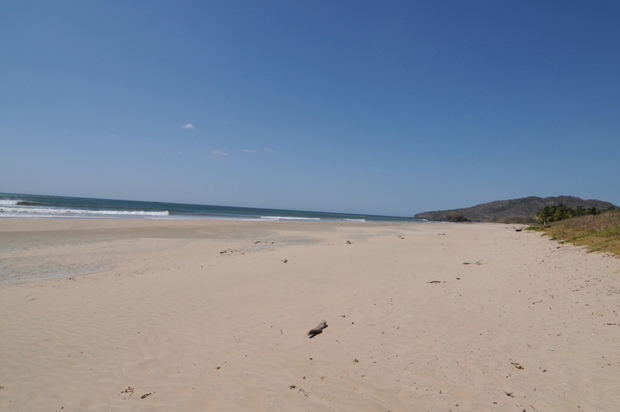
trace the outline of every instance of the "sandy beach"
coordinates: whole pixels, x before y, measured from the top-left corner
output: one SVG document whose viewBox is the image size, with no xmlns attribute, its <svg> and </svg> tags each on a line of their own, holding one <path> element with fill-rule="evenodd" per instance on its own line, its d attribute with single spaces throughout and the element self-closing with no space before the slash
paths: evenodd
<svg viewBox="0 0 620 412">
<path fill-rule="evenodd" d="M 40 220 L 0 219 L 0 411 L 530 411 L 618 411 L 618 382 L 620 378 L 620 260 L 607 255 L 586 253 L 583 249 L 500 224 L 269 222 L 154 220 Z M 324 319 L 329 326 L 311 340 L 306 333 Z"/>
</svg>

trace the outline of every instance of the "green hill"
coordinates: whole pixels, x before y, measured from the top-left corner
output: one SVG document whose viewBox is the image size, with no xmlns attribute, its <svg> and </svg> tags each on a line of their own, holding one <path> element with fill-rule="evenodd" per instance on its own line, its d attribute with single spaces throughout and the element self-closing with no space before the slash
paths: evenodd
<svg viewBox="0 0 620 412">
<path fill-rule="evenodd" d="M 574 208 L 578 207 L 589 208 L 594 207 L 601 210 L 616 206 L 611 203 L 603 201 L 591 199 L 587 200 L 571 196 L 548 197 L 544 198 L 532 196 L 516 199 L 495 201 L 471 207 L 464 208 L 420 213 L 415 215 L 416 218 L 422 218 L 435 221 L 466 221 L 489 222 L 522 223 L 530 223 L 534 222 L 534 216 L 538 211 L 546 206 L 552 206 L 562 204 L 570 208 Z"/>
</svg>

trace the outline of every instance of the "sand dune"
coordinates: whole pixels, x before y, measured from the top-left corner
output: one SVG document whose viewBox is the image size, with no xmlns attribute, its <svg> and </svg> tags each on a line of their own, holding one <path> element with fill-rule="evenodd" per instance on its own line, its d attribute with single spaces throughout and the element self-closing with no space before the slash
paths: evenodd
<svg viewBox="0 0 620 412">
<path fill-rule="evenodd" d="M 620 370 L 620 260 L 548 240 L 535 233 L 515 232 L 510 226 L 489 224 L 457 225 L 433 223 L 377 223 L 60 220 L 0 220 L 0 402 L 1 411 L 352 411 L 617 411 Z M 311 340 L 307 332 L 324 319 L 329 326 Z"/>
</svg>

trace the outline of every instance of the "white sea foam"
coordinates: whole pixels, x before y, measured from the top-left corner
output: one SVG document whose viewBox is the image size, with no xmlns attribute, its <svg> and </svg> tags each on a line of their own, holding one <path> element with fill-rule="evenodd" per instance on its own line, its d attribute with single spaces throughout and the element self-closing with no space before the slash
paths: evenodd
<svg viewBox="0 0 620 412">
<path fill-rule="evenodd" d="M 3 199 L 5 200 L 0 200 L 0 206 L 14 206 L 19 205 L 17 204 L 23 200 L 11 200 Z"/>
<path fill-rule="evenodd" d="M 167 211 L 135 211 L 113 210 L 92 210 L 78 209 L 56 208 L 24 207 L 5 207 L 0 206 L 0 217 L 63 217 L 67 218 L 72 217 L 120 217 L 165 217 L 171 214 Z"/>
</svg>

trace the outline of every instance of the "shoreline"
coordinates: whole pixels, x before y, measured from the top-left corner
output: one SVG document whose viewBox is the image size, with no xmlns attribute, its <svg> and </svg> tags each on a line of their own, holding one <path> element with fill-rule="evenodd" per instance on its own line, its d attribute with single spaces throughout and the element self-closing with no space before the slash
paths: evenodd
<svg viewBox="0 0 620 412">
<path fill-rule="evenodd" d="M 106 199 L 40 195 L 0 193 L 0 218 L 87 219 L 143 219 L 166 220 L 225 220 L 258 221 L 369 221 L 395 222 L 416 221 L 421 220 L 411 217 L 405 217 L 352 213 L 278 209 L 265 208 L 192 204 L 145 201 Z"/>
<path fill-rule="evenodd" d="M 371 222 L 298 222 L 38 220 L 0 220 L 0 263 L 15 275 L 65 274 L 63 278 L 0 285 L 0 328 L 3 332 L 0 359 L 0 409 L 8 411 L 91 410 L 149 411 L 156 410 L 307 410 L 311 411 L 380 410 L 540 411 L 547 410 L 612 410 L 616 406 L 615 381 L 620 369 L 617 303 L 620 290 L 620 262 L 606 255 L 585 253 L 582 248 L 550 241 L 536 233 L 516 232 L 508 225 L 483 223 L 467 225 L 431 222 L 397 223 Z M 324 319 L 329 327 L 310 340 L 306 333 Z M 94 274 L 65 276 L 79 269 L 99 271 Z"/>
<path fill-rule="evenodd" d="M 150 242 L 156 248 L 175 248 L 179 244 L 195 241 L 219 242 L 234 244 L 238 248 L 253 250 L 268 246 L 274 248 L 297 244 L 310 244 L 318 242 L 313 233 L 326 234 L 341 228 L 362 230 L 357 236 L 366 229 L 388 227 L 407 227 L 410 223 L 305 221 L 252 221 L 230 220 L 201 220 L 91 219 L 9 219 L 0 221 L 0 258 L 5 252 L 4 261 L 17 258 L 28 261 L 27 276 L 19 276 L 20 270 L 24 271 L 24 266 L 0 267 L 0 284 L 6 283 L 56 279 L 90 275 L 109 270 L 125 258 L 127 244 L 143 244 L 130 253 L 148 250 Z M 44 258 L 59 256 L 74 264 L 67 264 Z M 86 245 L 101 245 L 98 251 L 85 251 Z M 67 254 L 67 248 L 72 248 L 71 253 Z"/>
</svg>

